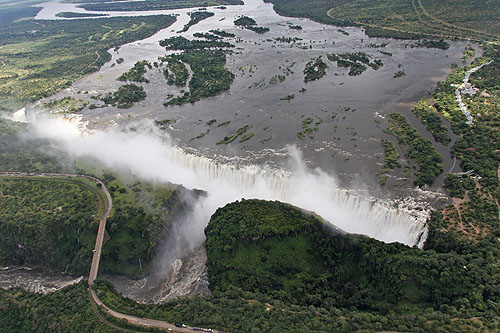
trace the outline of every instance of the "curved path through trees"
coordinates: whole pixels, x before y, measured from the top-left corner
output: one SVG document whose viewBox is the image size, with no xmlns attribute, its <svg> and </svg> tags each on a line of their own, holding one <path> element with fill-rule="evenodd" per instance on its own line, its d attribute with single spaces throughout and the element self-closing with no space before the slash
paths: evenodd
<svg viewBox="0 0 500 333">
<path fill-rule="evenodd" d="M 91 300 L 107 314 L 120 320 L 125 320 L 129 323 L 141 327 L 145 328 L 149 327 L 154 328 L 166 329 L 170 331 L 185 332 L 195 332 L 199 331 L 220 332 L 216 330 L 189 327 L 183 324 L 184 327 L 179 327 L 174 324 L 163 321 L 138 317 L 120 313 L 109 308 L 102 302 L 92 288 L 92 286 L 97 276 L 104 239 L 107 218 L 109 217 L 112 209 L 112 199 L 104 183 L 97 178 L 85 175 L 62 173 L 42 173 L 20 172 L 0 172 L 0 176 L 23 177 L 58 177 L 85 178 L 96 182 L 96 188 L 91 189 L 99 194 L 102 203 L 103 211 L 103 215 L 100 220 L 96 240 L 88 281 L 88 289 Z M 92 306 L 99 318 L 112 327 L 117 328 L 117 326 L 109 322 L 101 316 L 96 308 Z M 108 202 L 106 202 L 98 191 L 99 188 L 105 196 Z M 89 187 L 87 183 L 83 185 Z"/>
</svg>

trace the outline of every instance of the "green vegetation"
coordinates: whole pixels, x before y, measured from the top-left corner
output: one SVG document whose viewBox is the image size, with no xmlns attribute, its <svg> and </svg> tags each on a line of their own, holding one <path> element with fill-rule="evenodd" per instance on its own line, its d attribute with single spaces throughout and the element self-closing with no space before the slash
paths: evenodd
<svg viewBox="0 0 500 333">
<path fill-rule="evenodd" d="M 210 48 L 223 48 L 234 47 L 234 45 L 227 42 L 214 40 L 207 41 L 203 40 L 189 40 L 184 37 L 180 36 L 172 37 L 167 39 L 160 41 L 160 46 L 164 47 L 168 50 L 196 50 Z"/>
<path fill-rule="evenodd" d="M 391 311 L 399 312 L 401 321 L 398 330 L 412 330 L 432 324 L 419 317 L 429 310 L 439 317 L 438 312 L 450 314 L 456 318 L 470 318 L 474 313 L 485 317 L 486 323 L 493 323 L 488 318 L 498 318 L 498 310 L 495 305 L 500 296 L 495 290 L 500 285 L 496 278 L 489 278 L 489 272 L 499 272 L 494 255 L 488 260 L 480 254 L 459 254 L 448 251 L 423 251 L 407 247 L 397 243 L 387 244 L 362 236 L 344 234 L 324 224 L 314 216 L 282 203 L 253 200 L 243 200 L 218 209 L 211 219 L 205 231 L 210 287 L 213 291 L 222 292 L 237 287 L 251 293 L 268 295 L 285 303 L 320 306 L 332 315 L 335 309 L 349 308 L 377 315 L 388 315 Z M 487 293 L 478 293 L 477 288 L 479 282 L 472 277 L 479 273 L 485 280 Z M 484 308 L 474 307 L 474 296 Z M 500 253 L 498 243 L 489 251 Z M 450 325 L 452 321 L 445 321 L 438 325 Z M 386 322 L 378 328 L 389 329 Z M 402 314 L 414 315 L 411 319 Z M 468 299 L 471 304 L 464 303 L 464 299 Z M 365 325 L 371 320 L 364 320 Z"/>
<path fill-rule="evenodd" d="M 145 99 L 147 95 L 143 87 L 133 84 L 121 85 L 116 92 L 109 93 L 101 99 L 104 103 L 109 105 L 116 106 L 119 108 L 124 109 L 132 107 L 134 103 L 141 101 Z"/>
<path fill-rule="evenodd" d="M 349 36 L 349 33 L 346 31 L 342 29 L 338 29 L 338 33 L 339 32 L 346 36 Z"/>
<path fill-rule="evenodd" d="M 306 136 L 310 138 L 310 139 L 314 139 L 314 132 L 319 130 L 319 126 L 323 121 L 324 120 L 316 116 L 317 121 L 316 119 L 315 123 L 313 118 L 307 118 L 302 121 L 302 131 L 297 133 L 298 138 L 304 141 Z M 312 125 L 314 127 L 309 127 Z"/>
<path fill-rule="evenodd" d="M 289 25 L 290 30 L 291 29 L 298 30 L 302 30 L 302 26 L 298 25 Z"/>
<path fill-rule="evenodd" d="M 467 46 L 464 51 L 461 59 L 463 62 L 467 61 L 467 60 L 475 57 L 475 49 L 473 47 L 469 46 Z"/>
<path fill-rule="evenodd" d="M 447 173 L 444 182 L 445 189 L 449 192 L 450 196 L 463 199 L 466 193 L 466 191 L 470 191 L 476 189 L 476 185 L 475 181 L 466 175 L 458 175 Z"/>
<path fill-rule="evenodd" d="M 214 124 L 218 121 L 216 119 L 212 119 L 208 121 L 205 123 L 205 125 L 210 126 L 213 124 Z"/>
<path fill-rule="evenodd" d="M 412 110 L 420 119 L 422 123 L 426 128 L 433 136 L 436 141 L 448 146 L 452 139 L 448 136 L 448 130 L 444 124 L 443 126 L 442 120 L 439 114 L 435 108 L 426 101 L 420 101 Z"/>
<path fill-rule="evenodd" d="M 421 47 L 432 48 L 436 48 L 444 50 L 448 49 L 450 46 L 451 45 L 447 42 L 443 40 L 436 41 L 434 40 L 422 40 L 411 46 L 414 47 Z"/>
<path fill-rule="evenodd" d="M 152 69 L 152 65 L 147 61 L 146 60 L 142 60 L 135 63 L 133 67 L 129 71 L 124 73 L 117 78 L 117 80 L 122 81 L 129 81 L 145 83 L 149 83 L 150 81 L 144 77 L 144 73 L 145 75 L 148 70 L 148 69 Z"/>
<path fill-rule="evenodd" d="M 165 119 L 163 120 L 156 120 L 154 121 L 155 125 L 156 125 L 161 129 L 165 129 L 170 125 L 176 122 L 178 120 L 174 119 Z"/>
<path fill-rule="evenodd" d="M 277 37 L 273 39 L 279 42 L 286 43 L 294 43 L 298 41 L 302 40 L 302 38 L 296 37 L 288 37 L 282 36 L 284 37 Z"/>
<path fill-rule="evenodd" d="M 87 13 L 70 12 L 60 12 L 54 15 L 57 17 L 66 18 L 87 18 L 104 17 L 109 15 L 107 14 Z"/>
<path fill-rule="evenodd" d="M 217 125 L 218 128 L 221 127 L 227 126 L 232 122 L 230 121 L 227 121 L 223 122 Z"/>
<path fill-rule="evenodd" d="M 201 33 L 198 32 L 193 34 L 193 36 L 197 38 L 203 38 L 209 40 L 218 40 L 223 38 L 219 36 L 214 34 L 208 33 Z"/>
<path fill-rule="evenodd" d="M 350 68 L 348 75 L 353 76 L 361 75 L 367 69 L 366 65 L 370 66 L 372 69 L 376 70 L 383 66 L 382 60 L 377 59 L 373 61 L 375 62 L 370 63 L 370 57 L 367 53 L 363 52 L 358 52 L 354 53 L 340 53 L 336 54 L 334 53 L 326 55 L 329 60 L 337 63 L 337 67 L 341 67 Z"/>
<path fill-rule="evenodd" d="M 288 101 L 296 97 L 295 96 L 294 94 L 293 94 L 291 94 L 280 98 L 280 100 L 284 100 Z"/>
<path fill-rule="evenodd" d="M 500 158 L 498 151 L 500 136 L 497 129 L 500 122 L 499 115 L 497 108 L 500 102 L 500 91 L 498 87 L 500 72 L 498 65 L 500 57 L 500 52 L 497 47 L 487 47 L 484 58 L 476 60 L 473 65 L 454 69 L 447 79 L 438 83 L 438 87 L 433 94 L 434 107 L 450 121 L 452 130 L 458 138 L 453 148 L 454 153 L 465 171 L 471 171 L 482 177 L 480 183 L 497 198 L 498 188 L 497 170 L 500 163 Z M 471 83 L 488 95 L 477 93 L 467 99 L 467 106 L 473 115 L 480 113 L 481 117 L 476 117 L 473 126 L 466 125 L 466 120 L 455 99 L 455 87 L 450 84 L 461 84 L 465 71 L 489 59 L 495 60 L 490 64 L 485 66 L 471 75 Z"/>
<path fill-rule="evenodd" d="M 52 113 L 75 113 L 79 112 L 85 108 L 88 104 L 88 102 L 84 102 L 82 99 L 78 99 L 78 100 L 73 97 L 66 96 L 60 99 L 55 99 L 47 101 L 42 104 L 44 108 L 48 109 Z"/>
<path fill-rule="evenodd" d="M 411 38 L 417 39 L 424 38 L 443 38 L 447 39 L 462 38 L 493 40 L 500 40 L 500 27 L 497 19 L 500 15 L 500 3 L 492 1 L 487 1 L 479 3 L 472 3 L 466 0 L 417 0 L 413 1 L 399 0 L 382 0 L 378 1 L 366 0 L 355 1 L 339 0 L 314 0 L 305 2 L 300 0 L 265 0 L 273 3 L 276 11 L 282 16 L 305 17 L 324 23 L 345 26 L 363 26 L 368 35 L 374 37 Z"/>
<path fill-rule="evenodd" d="M 100 268 L 103 272 L 124 274 L 134 278 L 143 274 L 138 264 L 139 257 L 144 270 L 147 269 L 157 243 L 163 235 L 173 216 L 185 208 L 181 194 L 183 189 L 159 184 L 154 185 L 127 177 L 125 182 L 102 169 L 96 169 L 99 164 L 94 161 L 78 162 L 83 170 L 75 168 L 74 162 L 61 152 L 49 154 L 51 143 L 47 140 L 22 135 L 30 129 L 27 125 L 0 119 L 0 171 L 7 171 L 77 173 L 94 174 L 105 183 L 113 199 L 113 209 L 107 221 L 107 233 L 110 238 L 103 248 Z M 17 239 L 27 246 L 24 250 L 16 247 L 15 252 L 8 252 L 3 248 L 0 257 L 12 258 L 20 263 L 24 260 L 29 263 L 49 264 L 58 269 L 84 272 L 89 268 L 92 248 L 95 243 L 99 214 L 94 214 L 98 208 L 95 197 L 89 198 L 88 187 L 68 181 L 31 180 L 31 178 L 7 190 L 8 195 L 18 193 L 15 198 L 0 196 L 0 204 L 9 205 L 0 210 L 5 217 L 20 217 L 13 224 L 1 223 L 0 228 L 18 228 L 13 232 L 1 232 L 1 247 L 10 245 Z M 41 251 L 40 256 L 35 256 L 33 251 Z M 24 201 L 18 197 L 25 194 Z M 91 183 L 91 188 L 96 189 L 95 184 Z M 13 207 L 11 200 L 16 200 Z M 45 244 L 52 241 L 52 246 Z"/>
<path fill-rule="evenodd" d="M 222 144 L 228 144 L 232 142 L 238 138 L 240 136 L 246 133 L 249 128 L 250 130 L 251 126 L 249 125 L 245 125 L 237 130 L 232 136 L 228 137 L 227 136 L 223 139 L 218 142 L 217 141 L 217 145 Z M 250 139 L 253 135 L 253 133 L 250 133 L 251 135 L 245 140 L 242 139 L 248 136 L 246 135 L 242 138 L 241 138 L 240 142 L 246 141 L 246 140 Z M 218 127 L 222 125 L 222 124 L 218 126 Z"/>
<path fill-rule="evenodd" d="M 37 139 L 21 134 L 31 129 L 27 124 L 15 122 L 0 118 L 0 171 L 13 171 L 36 172 L 63 172 L 68 171 L 59 162 L 55 155 L 48 155 L 46 152 L 51 143 L 47 140 Z"/>
<path fill-rule="evenodd" d="M 97 70 L 105 63 L 110 60 L 109 48 L 117 46 L 150 36 L 159 30 L 168 27 L 176 20 L 173 16 L 153 16 L 127 17 L 45 21 L 41 20 L 21 20 L 13 22 L 9 25 L 0 24 L 0 58 L 3 62 L 0 68 L 0 112 L 17 110 L 26 104 L 51 95 L 60 90 L 67 87 L 73 82 Z"/>
<path fill-rule="evenodd" d="M 234 79 L 234 74 L 225 68 L 226 60 L 226 55 L 224 51 L 220 50 L 191 50 L 183 53 L 169 56 L 173 59 L 176 59 L 184 63 L 188 64 L 193 72 L 189 85 L 189 92 L 186 92 L 181 96 L 176 97 L 164 103 L 165 106 L 172 105 L 179 105 L 187 103 L 193 103 L 203 98 L 208 97 L 215 96 L 229 89 L 231 84 Z"/>
<path fill-rule="evenodd" d="M 319 57 L 311 60 L 307 63 L 303 72 L 304 74 L 304 82 L 310 82 L 308 81 L 318 80 L 324 76 L 326 75 L 326 70 L 328 67 L 328 65 L 322 61 L 322 56 L 319 56 Z"/>
<path fill-rule="evenodd" d="M 206 19 L 215 15 L 213 12 L 202 11 L 198 11 L 198 12 L 187 13 L 190 17 L 190 21 L 186 24 L 184 25 L 183 29 L 178 32 L 187 32 L 189 28 L 194 25 L 205 19 Z"/>
<path fill-rule="evenodd" d="M 184 87 L 186 84 L 189 77 L 189 73 L 186 67 L 182 62 L 178 60 L 173 57 L 168 57 L 168 62 L 166 67 L 163 71 L 164 76 L 167 80 L 167 85 L 174 85 L 180 87 Z"/>
<path fill-rule="evenodd" d="M 395 145 L 390 141 L 386 139 L 382 139 L 381 141 L 381 145 L 384 150 L 384 168 L 394 169 L 396 167 L 401 167 L 399 160 L 400 155 L 399 154 L 396 149 Z"/>
<path fill-rule="evenodd" d="M 393 76 L 393 78 L 398 78 L 406 75 L 404 71 L 397 71 L 399 72 L 395 72 Z"/>
<path fill-rule="evenodd" d="M 186 8 L 201 7 L 225 5 L 242 5 L 244 1 L 236 0 L 174 0 L 176 1 L 168 0 L 146 0 L 137 2 L 133 1 L 123 1 L 92 3 L 85 3 L 79 6 L 90 11 L 140 11 L 163 10 L 168 10 Z"/>
<path fill-rule="evenodd" d="M 55 292 L 46 294 L 34 293 L 28 293 L 18 289 L 12 290 L 7 290 L 0 289 L 0 307 L 2 311 L 0 318 L 0 331 L 7 333 L 30 332 L 89 332 L 87 333 L 98 332 L 107 333 L 122 331 L 110 327 L 99 319 L 91 307 L 88 294 L 86 290 L 87 286 L 87 281 L 83 280 L 76 284 Z"/>
<path fill-rule="evenodd" d="M 241 16 L 233 22 L 236 26 L 240 26 L 244 28 L 245 29 L 253 31 L 257 33 L 262 34 L 269 31 L 270 29 L 266 27 L 260 27 L 256 26 L 256 21 L 253 19 L 249 17 L 245 16 Z"/>
<path fill-rule="evenodd" d="M 233 22 L 234 24 L 234 25 L 246 27 L 247 26 L 254 26 L 256 25 L 256 21 L 253 19 L 249 17 L 245 16 L 241 16 Z"/>
<path fill-rule="evenodd" d="M 248 133 L 245 133 L 247 134 L 243 135 L 239 141 L 239 143 L 245 142 L 246 141 L 252 138 L 255 134 L 252 132 Z"/>
<path fill-rule="evenodd" d="M 77 179 L 21 177 L 0 177 L 0 207 L 2 224 L 0 222 L 0 265 L 7 266 L 12 264 L 50 267 L 57 270 L 78 274 L 86 273 L 90 265 L 99 219 L 102 215 L 104 199 L 97 190 L 95 183 Z"/>
<path fill-rule="evenodd" d="M 432 185 L 437 176 L 443 171 L 443 159 L 437 152 L 429 140 L 419 135 L 417 131 L 410 126 L 402 115 L 398 113 L 389 114 L 389 126 L 383 131 L 396 137 L 400 146 L 406 150 L 405 156 L 410 160 L 418 164 L 418 169 L 415 174 L 416 178 L 415 185 L 419 186 L 428 185 Z"/>
<path fill-rule="evenodd" d="M 215 35 L 217 35 L 221 37 L 228 37 L 230 38 L 235 37 L 235 34 L 229 33 L 225 31 L 217 29 L 218 30 L 210 30 L 209 32 Z"/>
</svg>

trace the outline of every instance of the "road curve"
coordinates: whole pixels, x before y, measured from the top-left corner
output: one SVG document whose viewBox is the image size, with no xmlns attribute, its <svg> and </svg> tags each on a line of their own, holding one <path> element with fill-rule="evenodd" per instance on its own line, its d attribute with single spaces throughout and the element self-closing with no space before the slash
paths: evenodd
<svg viewBox="0 0 500 333">
<path fill-rule="evenodd" d="M 216 330 L 190 327 L 189 326 L 179 327 L 174 324 L 162 321 L 138 317 L 120 313 L 109 308 L 102 302 L 92 288 L 92 286 L 97 276 L 104 237 L 105 233 L 106 221 L 112 209 L 112 199 L 105 185 L 99 179 L 86 175 L 72 174 L 50 173 L 13 172 L 0 172 L 0 176 L 25 177 L 63 177 L 86 178 L 96 182 L 97 186 L 105 195 L 108 201 L 107 210 L 103 201 L 103 215 L 100 221 L 90 270 L 88 281 L 89 288 L 88 289 L 90 295 L 95 304 L 108 314 L 118 319 L 124 319 L 129 323 L 145 328 L 149 327 L 154 328 L 168 329 L 169 331 L 184 332 L 194 332 L 205 331 L 218 333 L 221 332 Z M 110 324 L 106 320 L 106 324 Z"/>
</svg>

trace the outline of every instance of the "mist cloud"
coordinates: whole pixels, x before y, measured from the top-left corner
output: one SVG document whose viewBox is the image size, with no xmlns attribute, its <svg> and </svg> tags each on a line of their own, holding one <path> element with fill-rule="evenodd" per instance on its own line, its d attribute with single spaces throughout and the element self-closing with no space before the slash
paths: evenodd
<svg viewBox="0 0 500 333">
<path fill-rule="evenodd" d="M 34 121 L 37 136 L 50 139 L 71 155 L 78 157 L 91 156 L 97 159 L 110 168 L 120 169 L 125 168 L 138 177 L 155 182 L 168 182 L 182 185 L 190 189 L 201 189 L 207 191 L 207 196 L 196 200 L 193 211 L 173 230 L 164 250 L 169 262 L 204 242 L 204 229 L 216 209 L 241 198 L 253 198 L 284 201 L 316 213 L 346 232 L 364 234 L 386 242 L 398 241 L 410 245 L 416 244 L 425 230 L 425 213 L 418 216 L 411 216 L 411 212 L 393 208 L 388 205 L 361 197 L 338 187 L 336 178 L 319 169 L 310 169 L 304 162 L 300 151 L 295 146 L 288 146 L 289 162 L 288 170 L 275 170 L 255 165 L 237 166 L 218 163 L 208 158 L 189 154 L 173 144 L 168 137 L 156 132 L 152 126 L 142 126 L 134 131 L 124 131 L 118 128 L 112 128 L 96 131 L 91 134 L 81 134 L 76 124 L 60 119 L 45 119 Z"/>
</svg>

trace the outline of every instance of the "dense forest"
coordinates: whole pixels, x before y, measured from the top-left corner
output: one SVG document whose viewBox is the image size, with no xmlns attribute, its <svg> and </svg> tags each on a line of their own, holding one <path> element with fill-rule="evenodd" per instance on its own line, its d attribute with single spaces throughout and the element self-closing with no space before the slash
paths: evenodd
<svg viewBox="0 0 500 333">
<path fill-rule="evenodd" d="M 467 242 L 454 238 L 454 234 L 440 231 L 441 217 L 436 213 L 430 221 L 430 234 L 424 251 L 397 243 L 387 244 L 364 236 L 347 234 L 327 224 L 315 216 L 287 204 L 255 200 L 242 200 L 218 209 L 206 227 L 209 281 L 213 294 L 205 298 L 182 299 L 155 305 L 143 305 L 119 296 L 109 283 L 99 281 L 95 288 L 102 301 L 112 308 L 123 313 L 231 331 L 255 332 L 260 331 L 335 331 L 380 330 L 425 332 L 434 331 L 495 331 L 499 329 L 500 301 L 500 282 L 497 277 L 500 273 L 497 263 L 500 247 L 496 238 L 500 235 L 498 231 L 479 242 Z"/>
<path fill-rule="evenodd" d="M 115 328 L 109 326 L 100 320 L 92 309 L 88 294 L 86 290 L 87 286 L 87 281 L 83 280 L 77 284 L 67 287 L 62 290 L 47 294 L 28 293 L 21 290 L 10 290 L 6 291 L 0 288 L 0 307 L 1 311 L 0 320 L 0 331 L 5 333 L 34 332 L 98 332 L 102 333 L 121 332 L 122 330 Z"/>
<path fill-rule="evenodd" d="M 76 274 L 81 274 L 87 272 L 90 266 L 91 254 L 94 247 L 99 218 L 102 214 L 102 202 L 94 184 L 79 180 L 59 178 L 48 178 L 42 179 L 31 177 L 0 177 L 0 265 L 6 266 L 14 264 L 20 265 L 43 266 Z"/>
</svg>

